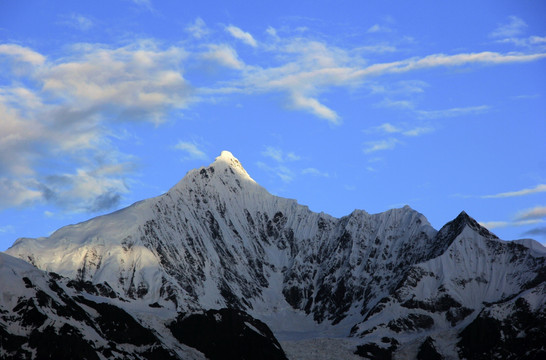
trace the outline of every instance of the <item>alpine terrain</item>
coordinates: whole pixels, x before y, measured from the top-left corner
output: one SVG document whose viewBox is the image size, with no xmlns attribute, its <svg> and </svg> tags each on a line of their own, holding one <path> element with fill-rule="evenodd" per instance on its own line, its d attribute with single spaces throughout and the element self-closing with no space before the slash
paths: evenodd
<svg viewBox="0 0 546 360">
<path fill-rule="evenodd" d="M 389 359 L 546 359 L 546 249 L 534 240 L 502 241 L 463 212 L 437 232 L 423 215 L 407 206 L 373 215 L 359 209 L 341 219 L 312 211 L 293 200 L 273 196 L 255 182 L 232 154 L 225 151 L 209 166 L 191 171 L 164 195 L 136 203 L 116 212 L 62 228 L 46 238 L 17 240 L 5 253 L 0 253 L 0 358 L 147 359 L 333 359 L 346 358 Z"/>
</svg>

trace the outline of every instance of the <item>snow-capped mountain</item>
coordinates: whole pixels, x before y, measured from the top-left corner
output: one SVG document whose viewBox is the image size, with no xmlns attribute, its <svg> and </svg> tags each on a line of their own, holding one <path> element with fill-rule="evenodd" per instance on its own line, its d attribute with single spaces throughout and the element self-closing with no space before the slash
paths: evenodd
<svg viewBox="0 0 546 360">
<path fill-rule="evenodd" d="M 539 317 L 532 329 L 523 329 L 514 335 L 530 339 L 544 329 L 546 249 L 530 240 L 517 243 L 501 241 L 463 212 L 439 231 L 433 228 L 422 214 L 408 207 L 371 215 L 360 209 L 340 219 L 312 211 L 293 200 L 273 196 L 255 182 L 229 152 L 223 152 L 210 166 L 190 171 L 184 178 L 164 195 L 139 202 L 114 213 L 62 228 L 47 238 L 17 240 L 7 253 L 29 262 L 38 268 L 82 283 L 103 284 L 128 302 L 122 308 L 153 328 L 153 322 L 143 309 L 162 309 L 173 320 L 178 312 L 187 313 L 225 307 L 245 312 L 269 325 L 279 338 L 292 340 L 307 337 L 353 337 L 360 345 L 356 353 L 364 357 L 391 356 L 422 357 L 429 353 L 448 358 L 466 357 L 472 349 L 472 336 L 464 335 L 477 329 L 483 321 L 510 322 L 517 312 Z M 484 352 L 521 355 L 519 350 L 507 350 L 506 330 L 502 338 Z M 531 355 L 545 351 L 537 347 L 529 350 Z"/>
<path fill-rule="evenodd" d="M 189 315 L 181 314 L 176 317 L 153 304 L 148 309 L 133 306 L 105 283 L 94 284 L 62 277 L 55 273 L 47 273 L 19 259 L 0 253 L 0 282 L 2 286 L 0 294 L 0 359 L 182 359 L 187 360 L 256 358 L 286 360 L 280 345 L 265 324 L 239 311 L 227 309 Z M 203 341 L 197 341 L 186 333 L 198 334 Z M 231 342 L 237 342 L 237 347 L 226 346 Z"/>
</svg>

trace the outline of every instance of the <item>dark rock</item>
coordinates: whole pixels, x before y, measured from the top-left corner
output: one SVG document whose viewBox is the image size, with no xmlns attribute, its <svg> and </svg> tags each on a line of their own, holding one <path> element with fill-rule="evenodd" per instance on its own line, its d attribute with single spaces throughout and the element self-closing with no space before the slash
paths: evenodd
<svg viewBox="0 0 546 360">
<path fill-rule="evenodd" d="M 268 327 L 262 322 L 241 311 L 232 309 L 223 309 L 219 310 L 210 310 L 202 314 L 180 315 L 168 326 L 175 338 L 181 342 L 202 352 L 211 360 L 238 360 L 242 359 L 287 360 L 286 356 L 280 345 Z"/>
<path fill-rule="evenodd" d="M 360 356 L 366 359 L 375 360 L 392 360 L 393 351 L 398 347 L 396 345 L 392 345 L 387 348 L 385 348 L 373 343 L 368 343 L 361 345 L 357 346 L 357 351 L 356 349 L 355 354 Z"/>
<path fill-rule="evenodd" d="M 431 337 L 427 337 L 420 347 L 417 356 L 417 360 L 443 360 L 444 358 L 436 349 L 435 344 L 434 346 L 434 341 Z"/>
<path fill-rule="evenodd" d="M 422 314 L 417 314 L 411 313 L 407 317 L 394 320 L 390 321 L 387 326 L 390 329 L 398 333 L 405 331 L 412 331 L 431 328 L 434 324 L 434 320 L 430 316 Z"/>
<path fill-rule="evenodd" d="M 546 314 L 542 311 L 532 312 L 526 300 L 519 298 L 514 303 L 510 315 L 500 320 L 490 317 L 487 311 L 482 311 L 477 318 L 460 333 L 460 340 L 458 344 L 460 356 L 479 360 L 497 358 L 508 359 L 546 359 L 546 349 L 544 343 L 546 336 Z"/>
<path fill-rule="evenodd" d="M 81 359 L 96 360 L 100 359 L 95 348 L 89 343 L 84 340 L 82 335 L 79 330 L 65 323 L 58 331 L 54 327 L 49 326 L 42 330 L 35 329 L 31 334 L 27 342 L 31 348 L 36 349 L 36 359 L 56 359 L 76 360 Z"/>
<path fill-rule="evenodd" d="M 96 310 L 99 314 L 95 321 L 103 334 L 109 339 L 118 343 L 128 343 L 136 345 L 148 345 L 160 342 L 150 329 L 144 327 L 131 316 L 121 308 L 105 303 L 97 303 L 79 296 L 78 301 Z"/>
</svg>

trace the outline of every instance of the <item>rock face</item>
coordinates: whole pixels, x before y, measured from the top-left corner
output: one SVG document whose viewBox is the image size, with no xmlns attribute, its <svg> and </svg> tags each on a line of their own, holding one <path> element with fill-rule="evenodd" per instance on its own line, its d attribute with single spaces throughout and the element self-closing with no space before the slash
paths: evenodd
<svg viewBox="0 0 546 360">
<path fill-rule="evenodd" d="M 472 340 L 464 331 L 480 331 L 479 319 L 493 318 L 501 324 L 510 323 L 513 315 L 523 319 L 544 312 L 545 249 L 534 241 L 506 242 L 500 240 L 463 212 L 439 231 L 433 229 L 423 215 L 408 207 L 372 215 L 360 210 L 338 219 L 322 213 L 315 213 L 293 200 L 273 196 L 255 182 L 230 153 L 224 152 L 210 166 L 190 171 L 184 178 L 164 195 L 143 201 L 114 213 L 60 229 L 48 238 L 20 239 L 6 252 L 49 272 L 55 272 L 73 281 L 74 286 L 87 286 L 102 297 L 116 296 L 127 301 L 131 314 L 148 324 L 154 323 L 146 313 L 151 308 L 167 313 L 172 321 L 180 313 L 189 314 L 211 309 L 230 308 L 249 314 L 271 326 L 275 334 L 288 338 L 292 336 L 350 336 L 363 339 L 357 353 L 364 357 L 403 352 L 415 357 L 435 351 L 440 358 L 468 357 Z M 523 334 L 530 339 L 541 329 L 542 320 L 527 329 L 522 319 L 521 331 L 513 334 L 514 338 Z M 510 333 L 503 330 L 501 339 L 485 351 L 496 351 L 511 346 Z M 516 304 L 526 304 L 526 315 L 516 315 Z M 210 316 L 205 313 L 200 320 L 205 323 Z M 514 356 L 523 354 L 515 348 Z"/>
<path fill-rule="evenodd" d="M 46 273 L 19 259 L 0 253 L 0 282 L 2 286 L 0 308 L 0 359 L 166 359 L 205 359 L 205 355 L 210 359 L 286 359 L 281 347 L 267 326 L 248 315 L 229 309 L 207 312 L 207 317 L 196 313 L 186 318 L 163 312 L 161 308 L 151 307 L 144 313 L 143 309 L 136 310 L 121 296 L 112 291 L 107 284 L 84 283 L 64 278 L 54 273 Z M 194 336 L 180 336 L 184 331 Z M 196 334 L 201 342 L 193 341 Z M 231 355 L 223 358 L 220 352 Z M 267 351 L 267 356 L 262 356 L 261 351 Z M 213 321 L 203 322 L 211 316 Z M 217 314 L 222 321 L 215 321 Z M 156 321 L 145 321 L 153 317 Z"/>
<path fill-rule="evenodd" d="M 243 312 L 238 310 L 228 308 L 219 310 L 208 310 L 202 314 L 196 313 L 188 315 L 182 313 L 168 326 L 174 336 L 182 343 L 199 350 L 210 360 L 227 360 L 250 359 L 277 360 L 287 360 L 282 348 L 267 325 Z"/>
</svg>

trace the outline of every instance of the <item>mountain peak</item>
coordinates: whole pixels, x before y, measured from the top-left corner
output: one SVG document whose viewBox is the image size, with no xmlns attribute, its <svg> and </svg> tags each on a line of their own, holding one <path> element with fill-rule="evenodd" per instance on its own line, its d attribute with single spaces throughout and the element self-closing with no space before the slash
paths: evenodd
<svg viewBox="0 0 546 360">
<path fill-rule="evenodd" d="M 216 157 L 214 162 L 209 167 L 228 168 L 234 172 L 249 180 L 254 181 L 248 174 L 240 162 L 231 152 L 225 150 L 221 152 L 220 156 Z"/>
<path fill-rule="evenodd" d="M 224 150 L 222 150 L 220 155 L 215 159 L 216 161 L 222 159 L 228 161 L 234 160 L 238 161 L 235 157 L 230 151 Z"/>
<path fill-rule="evenodd" d="M 437 238 L 442 240 L 443 243 L 449 244 L 462 232 L 465 227 L 469 227 L 474 231 L 487 238 L 492 239 L 498 239 L 498 237 L 482 226 L 474 219 L 470 216 L 463 210 L 459 214 L 455 219 L 449 222 L 441 228 L 438 233 Z"/>
</svg>

